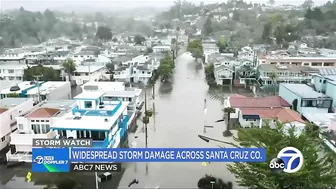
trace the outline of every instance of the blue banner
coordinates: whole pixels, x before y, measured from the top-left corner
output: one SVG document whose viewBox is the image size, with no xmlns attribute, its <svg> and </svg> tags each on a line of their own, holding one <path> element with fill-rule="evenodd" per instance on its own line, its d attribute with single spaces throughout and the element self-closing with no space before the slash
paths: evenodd
<svg viewBox="0 0 336 189">
<path fill-rule="evenodd" d="M 69 148 L 33 148 L 32 153 L 32 172 L 69 172 L 70 168 L 69 153 Z"/>
<path fill-rule="evenodd" d="M 91 148 L 72 148 L 70 154 L 71 155 L 70 160 L 73 162 L 266 162 L 266 149 L 262 148 L 143 148 L 125 149 L 119 148 L 113 149 L 101 148 L 103 149 Z"/>
</svg>

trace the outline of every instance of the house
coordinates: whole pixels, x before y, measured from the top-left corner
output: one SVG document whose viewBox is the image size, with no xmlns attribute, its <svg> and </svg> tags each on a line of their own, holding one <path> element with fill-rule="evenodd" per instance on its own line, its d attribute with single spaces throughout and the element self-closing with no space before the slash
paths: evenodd
<svg viewBox="0 0 336 189">
<path fill-rule="evenodd" d="M 131 82 L 137 83 L 141 82 L 145 84 L 147 84 L 149 80 L 152 76 L 153 72 L 150 64 L 145 64 L 141 66 L 139 65 L 133 68 L 133 81 Z"/>
<path fill-rule="evenodd" d="M 308 113 L 328 113 L 332 106 L 333 99 L 325 94 L 316 92 L 312 88 L 307 85 L 303 84 L 298 84 L 280 83 L 279 91 L 279 95 L 289 103 L 291 104 L 293 108 L 292 109 L 297 111 L 301 114 Z"/>
<path fill-rule="evenodd" d="M 163 52 L 170 52 L 171 50 L 171 45 L 158 45 L 160 46 L 156 46 L 152 47 L 154 53 Z"/>
<path fill-rule="evenodd" d="M 310 83 L 312 79 L 313 78 L 311 74 L 316 72 L 317 74 L 318 70 L 310 67 L 293 65 L 286 65 L 266 64 L 262 64 L 258 66 L 257 70 L 259 74 L 259 79 L 262 84 L 267 85 L 272 85 L 273 83 L 272 78 L 269 77 L 273 74 L 277 75 L 276 80 L 277 82 L 294 83 Z"/>
<path fill-rule="evenodd" d="M 0 95 L 1 99 L 9 97 L 11 97 L 11 95 L 14 95 L 23 98 L 27 97 L 27 92 L 32 89 L 38 86 L 43 84 L 45 82 L 39 82 L 27 81 L 23 81 L 25 82 L 21 82 L 16 85 L 11 86 L 1 90 L 0 93 Z"/>
<path fill-rule="evenodd" d="M 230 85 L 232 84 L 233 76 L 234 71 L 228 66 L 224 65 L 216 65 L 214 68 L 214 74 L 217 85 Z"/>
<path fill-rule="evenodd" d="M 13 63 L 9 64 L 8 63 L 4 64 L 0 64 L 0 78 L 4 80 L 9 80 L 13 81 L 13 80 L 17 81 L 21 81 L 23 80 L 24 70 L 25 69 L 27 68 L 26 64 L 22 63 L 21 64 Z"/>
<path fill-rule="evenodd" d="M 8 161 L 17 161 L 32 162 L 31 152 L 32 154 L 32 143 L 33 139 L 51 139 L 56 138 L 58 132 L 51 130 L 51 125 L 59 120 L 66 114 L 72 111 L 73 108 L 77 105 L 75 100 L 63 100 L 59 101 L 45 101 L 39 104 L 32 108 L 28 109 L 26 113 L 16 117 L 18 130 L 11 134 L 11 139 L 10 146 L 11 150 L 6 154 Z"/>
<path fill-rule="evenodd" d="M 19 64 L 23 64 L 25 63 L 25 59 L 24 54 L 25 56 L 25 51 L 21 49 L 8 49 L 10 50 L 6 50 L 3 54 L 0 54 L 0 63 Z"/>
<path fill-rule="evenodd" d="M 333 67 L 336 66 L 336 57 L 328 57 L 317 55 L 308 55 L 302 56 L 304 55 L 299 56 L 281 55 L 282 56 L 276 55 L 277 56 L 271 55 L 267 55 L 269 56 L 258 56 L 257 59 L 258 64 L 273 64 L 290 65 L 294 65 L 309 66 L 315 68 L 329 67 Z"/>
<path fill-rule="evenodd" d="M 0 99 L 0 137 L 1 138 L 0 145 L 0 150 L 1 150 L 9 144 L 10 138 L 11 133 L 15 131 L 17 128 L 15 122 L 16 124 L 16 116 L 19 116 L 25 113 L 30 110 L 33 106 L 33 100 L 28 98 L 8 98 L 4 99 Z"/>
<path fill-rule="evenodd" d="M 70 55 L 70 51 L 56 51 L 54 52 L 53 61 L 57 64 L 62 64 L 68 59 Z"/>
<path fill-rule="evenodd" d="M 124 83 L 122 82 L 89 82 L 85 84 L 82 87 L 83 92 L 95 92 L 99 91 L 100 92 L 105 92 L 104 99 L 104 101 L 124 101 L 129 103 L 127 107 L 129 118 L 130 116 L 129 124 L 127 125 L 132 126 L 131 122 L 134 122 L 136 118 L 136 107 L 140 105 L 142 101 L 140 97 L 142 91 L 141 89 L 133 88 L 126 88 Z"/>
<path fill-rule="evenodd" d="M 70 82 L 58 81 L 50 81 L 43 83 L 38 87 L 33 88 L 29 90 L 28 90 L 26 94 L 28 98 L 30 98 L 34 99 L 34 103 L 35 102 L 45 101 L 43 100 L 51 101 L 65 99 L 71 99 L 71 87 Z"/>
<path fill-rule="evenodd" d="M 93 66 L 87 65 L 89 66 L 80 65 L 76 67 L 76 71 L 75 72 L 71 78 L 73 80 L 79 85 L 81 85 L 89 81 L 100 81 L 98 80 L 103 79 L 107 78 L 105 75 L 107 71 L 105 66 L 103 65 L 97 65 Z"/>
<path fill-rule="evenodd" d="M 318 73 L 313 75 L 313 83 L 316 90 L 316 91 L 320 92 L 325 93 L 327 84 L 327 81 L 332 81 L 336 78 L 334 78 L 336 75 L 336 68 L 332 68 L 334 67 L 330 68 L 321 68 Z"/>
<path fill-rule="evenodd" d="M 147 50 L 147 47 L 143 45 L 135 44 L 137 45 L 135 45 L 132 47 L 141 52 L 143 52 Z"/>
<path fill-rule="evenodd" d="M 239 119 L 242 115 L 242 110 L 251 109 L 262 109 L 260 110 L 269 109 L 290 109 L 291 105 L 284 100 L 284 99 L 279 96 L 256 97 L 248 97 L 234 94 L 224 100 L 224 106 L 227 107 L 231 107 L 235 109 L 235 112 L 230 114 L 230 118 L 234 120 L 239 121 Z"/>
<path fill-rule="evenodd" d="M 217 43 L 202 43 L 204 56 L 205 56 L 205 61 L 207 64 L 208 60 L 208 56 L 212 54 L 217 53 L 219 54 L 219 47 L 215 44 Z"/>
<path fill-rule="evenodd" d="M 244 108 L 240 109 L 241 114 L 239 116 L 239 122 L 242 127 L 252 127 L 256 126 L 260 128 L 267 122 L 269 122 L 270 126 L 274 126 L 274 121 L 278 121 L 284 124 L 284 127 L 288 129 L 292 126 L 295 126 L 296 131 L 294 131 L 298 134 L 299 134 L 304 130 L 306 125 L 304 120 L 301 117 L 296 111 L 290 109 L 274 108 Z"/>
</svg>

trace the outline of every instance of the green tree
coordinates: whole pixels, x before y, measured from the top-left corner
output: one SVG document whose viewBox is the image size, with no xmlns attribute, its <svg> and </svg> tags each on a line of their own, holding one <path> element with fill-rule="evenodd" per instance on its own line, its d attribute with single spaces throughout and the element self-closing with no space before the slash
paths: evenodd
<svg viewBox="0 0 336 189">
<path fill-rule="evenodd" d="M 153 49 L 150 47 L 149 46 L 146 50 L 145 55 L 147 55 L 153 52 Z"/>
<path fill-rule="evenodd" d="M 142 45 L 144 41 L 145 42 L 146 41 L 145 37 L 144 37 L 140 35 L 136 35 L 135 34 L 134 39 L 135 44 Z"/>
<path fill-rule="evenodd" d="M 311 8 L 314 4 L 313 0 L 305 0 L 303 4 L 302 5 L 303 8 L 308 9 L 306 8 Z"/>
<path fill-rule="evenodd" d="M 191 53 L 192 53 L 192 55 L 196 60 L 196 62 L 199 58 L 203 58 L 203 48 L 201 40 L 194 40 L 190 42 L 189 42 L 187 47 L 187 51 Z"/>
<path fill-rule="evenodd" d="M 162 60 L 161 58 L 159 69 L 158 67 L 159 75 L 160 77 L 162 82 L 168 81 L 168 80 L 172 74 L 173 72 L 173 70 L 175 66 L 174 67 L 174 62 L 173 58 L 169 55 L 166 55 Z"/>
<path fill-rule="evenodd" d="M 71 77 L 74 73 L 76 70 L 76 65 L 72 59 L 67 59 L 67 61 L 62 64 L 62 68 L 64 69 L 64 72 L 68 74 L 68 80 L 71 81 Z"/>
<path fill-rule="evenodd" d="M 217 85 L 215 80 L 214 71 L 214 64 L 209 64 L 207 65 L 206 65 L 205 69 L 205 73 L 207 84 L 210 86 L 215 86 Z"/>
<path fill-rule="evenodd" d="M 106 68 L 109 74 L 112 74 L 110 76 L 110 80 L 113 80 L 114 76 L 113 78 L 115 67 L 113 63 L 108 63 L 107 65 L 106 63 Z"/>
<path fill-rule="evenodd" d="M 74 189 L 76 186 L 76 181 L 73 179 L 69 178 L 65 177 L 67 178 L 63 178 L 56 181 L 56 187 L 59 189 Z"/>
<path fill-rule="evenodd" d="M 208 16 L 204 24 L 203 31 L 202 29 L 202 34 L 205 36 L 209 36 L 213 31 L 212 25 L 212 21 L 210 16 Z"/>
<path fill-rule="evenodd" d="M 227 46 L 228 46 L 225 40 L 225 37 L 223 36 L 222 35 L 220 39 L 217 43 L 218 48 L 219 46 L 219 52 L 222 53 L 226 50 Z"/>
<path fill-rule="evenodd" d="M 271 22 L 267 22 L 264 26 L 264 27 L 262 35 L 262 39 L 265 43 L 270 44 L 272 41 L 271 36 L 272 38 L 272 26 Z"/>
<path fill-rule="evenodd" d="M 107 40 L 111 40 L 112 38 L 112 32 L 110 28 L 102 26 L 100 26 L 97 28 L 96 37 L 99 39 L 104 41 Z"/>
<path fill-rule="evenodd" d="M 214 177 L 210 175 L 206 175 L 200 179 L 199 180 L 197 184 L 198 188 L 199 189 L 232 189 L 232 182 L 225 183 L 222 179 Z"/>
<path fill-rule="evenodd" d="M 36 80 L 36 77 L 38 77 L 42 76 L 41 80 L 46 81 L 58 81 L 61 79 L 60 76 L 60 71 L 58 70 L 54 70 L 53 68 L 45 67 L 41 66 L 43 65 L 36 65 L 38 66 L 29 67 L 26 69 L 24 69 L 24 72 L 23 79 L 27 81 L 31 81 Z"/>
<path fill-rule="evenodd" d="M 285 129 L 283 123 L 275 122 L 275 128 L 271 128 L 269 124 L 264 124 L 262 128 L 257 128 L 239 129 L 237 138 L 233 138 L 243 147 L 266 148 L 266 155 L 267 159 L 265 162 L 255 163 L 235 163 L 227 166 L 231 172 L 238 179 L 237 183 L 243 187 L 263 189 L 331 189 L 336 187 L 336 167 L 334 163 L 336 154 L 325 146 L 322 139 L 316 136 L 318 131 L 311 129 L 311 125 L 307 124 L 306 129 L 302 131 L 302 135 L 295 134 L 295 128 Z M 294 147 L 301 151 L 304 157 L 304 165 L 298 172 L 290 174 L 283 173 L 281 174 L 274 174 L 269 167 L 269 162 L 274 158 L 276 158 L 280 150 L 288 146 Z"/>
</svg>

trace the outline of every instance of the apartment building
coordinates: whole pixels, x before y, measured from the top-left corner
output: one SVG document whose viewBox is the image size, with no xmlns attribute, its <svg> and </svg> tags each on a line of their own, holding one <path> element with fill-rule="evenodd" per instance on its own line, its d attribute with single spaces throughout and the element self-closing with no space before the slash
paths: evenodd
<svg viewBox="0 0 336 189">
<path fill-rule="evenodd" d="M 310 54 L 303 56 L 298 56 L 278 55 L 274 56 L 270 55 L 266 56 L 259 56 L 257 57 L 257 61 L 259 65 L 264 64 L 273 64 L 288 65 L 305 66 L 309 66 L 315 68 L 329 67 L 333 67 L 336 66 L 336 57 L 328 57 L 320 55 L 308 55 Z"/>
</svg>

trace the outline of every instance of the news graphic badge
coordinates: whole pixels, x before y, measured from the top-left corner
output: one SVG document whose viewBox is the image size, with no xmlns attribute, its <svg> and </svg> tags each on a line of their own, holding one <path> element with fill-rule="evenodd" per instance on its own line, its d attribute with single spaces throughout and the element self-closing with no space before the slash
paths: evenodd
<svg viewBox="0 0 336 189">
<path fill-rule="evenodd" d="M 69 149 L 67 148 L 33 148 L 32 153 L 32 172 L 69 172 L 70 170 L 69 153 Z"/>
<path fill-rule="evenodd" d="M 297 148 L 291 147 L 287 147 L 283 149 L 278 153 L 277 158 L 272 159 L 269 165 L 270 169 L 271 167 L 272 172 L 277 173 L 285 172 L 286 173 L 294 173 L 298 171 L 302 168 L 304 159 L 302 153 Z"/>
</svg>

